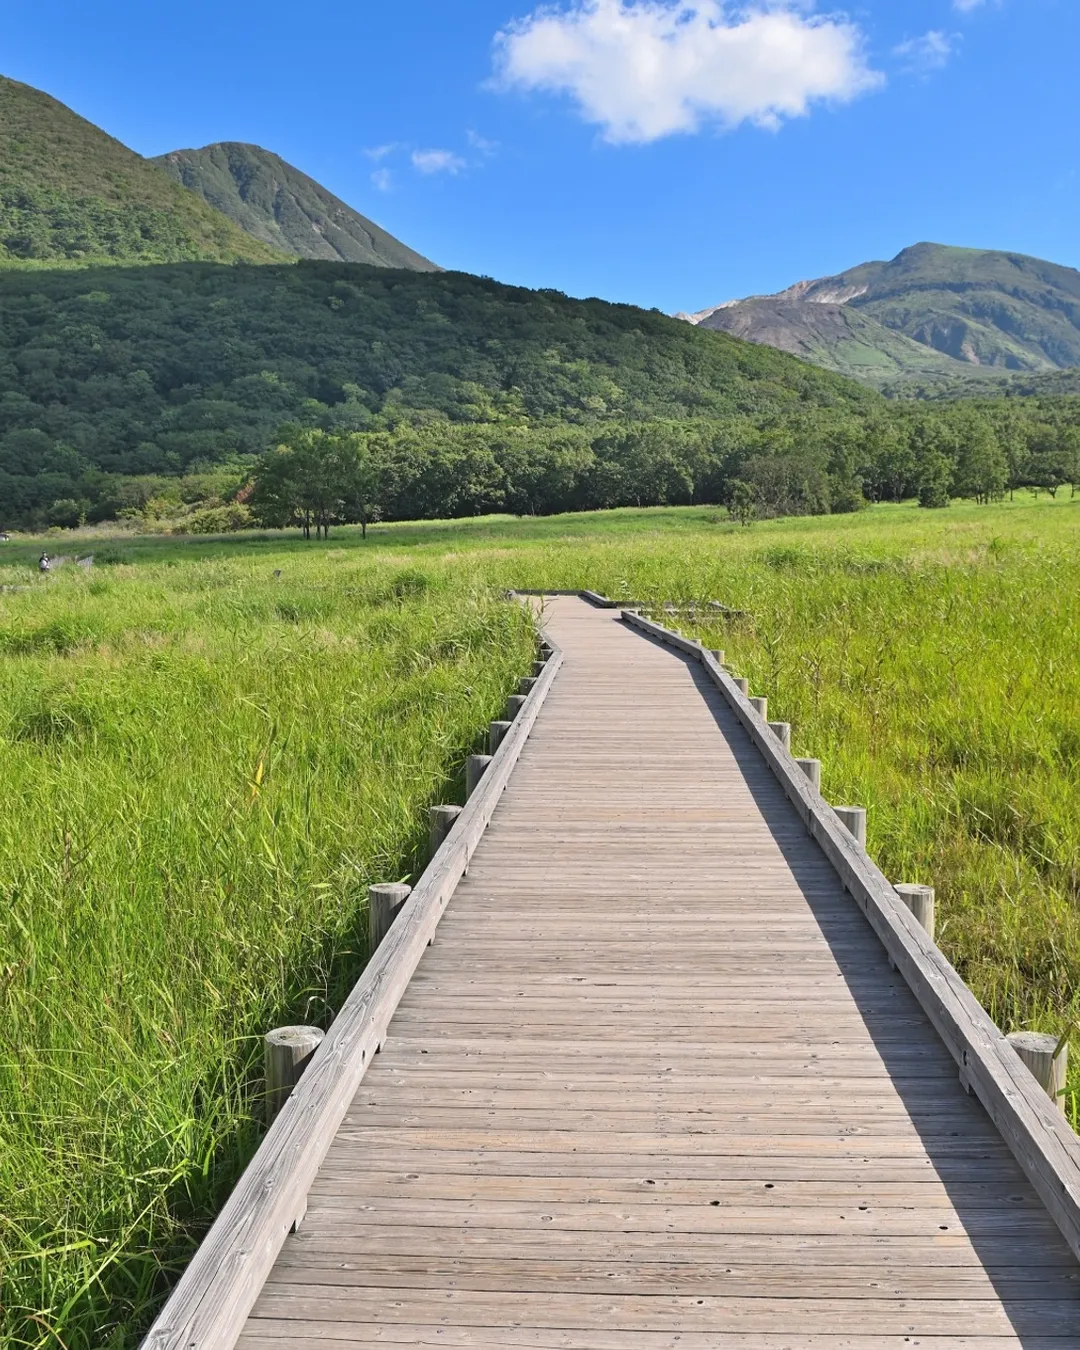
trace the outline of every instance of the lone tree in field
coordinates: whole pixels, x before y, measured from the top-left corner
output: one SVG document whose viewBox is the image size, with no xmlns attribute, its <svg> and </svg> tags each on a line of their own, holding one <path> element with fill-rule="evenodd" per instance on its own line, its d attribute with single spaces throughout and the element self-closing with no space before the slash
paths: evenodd
<svg viewBox="0 0 1080 1350">
<path fill-rule="evenodd" d="M 331 524 L 359 522 L 365 538 L 368 524 L 380 518 L 379 473 L 366 437 L 355 433 L 333 435 L 320 430 L 305 430 L 263 455 L 256 467 L 249 505 L 263 524 L 282 527 L 298 523 L 308 539 L 314 524 L 316 537 L 328 538 Z"/>
</svg>

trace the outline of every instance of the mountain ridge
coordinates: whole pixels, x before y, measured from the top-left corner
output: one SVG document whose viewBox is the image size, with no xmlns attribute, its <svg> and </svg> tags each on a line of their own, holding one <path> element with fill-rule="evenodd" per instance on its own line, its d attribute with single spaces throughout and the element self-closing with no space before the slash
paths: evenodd
<svg viewBox="0 0 1080 1350">
<path fill-rule="evenodd" d="M 270 263 L 283 260 L 284 255 L 253 238 L 149 162 L 46 92 L 0 75 L 0 268 L 126 263 L 167 263 L 193 261 Z"/>
<path fill-rule="evenodd" d="M 284 253 L 315 260 L 354 262 L 419 271 L 439 271 L 438 265 L 417 253 L 274 152 L 250 143 L 223 141 L 195 149 L 173 150 L 150 161 L 258 240 Z"/>
<path fill-rule="evenodd" d="M 990 377 L 1009 372 L 1050 372 L 1080 366 L 1080 271 L 1019 253 L 922 243 L 906 248 L 890 261 L 865 262 L 838 274 L 798 282 L 778 293 L 725 302 L 681 317 L 696 325 L 729 332 L 791 352 L 838 372 L 878 381 L 907 372 L 913 379 L 951 369 Z M 860 316 L 858 345 L 840 332 L 829 307 L 841 307 Z M 864 359 L 866 346 L 882 354 L 878 361 Z"/>
</svg>

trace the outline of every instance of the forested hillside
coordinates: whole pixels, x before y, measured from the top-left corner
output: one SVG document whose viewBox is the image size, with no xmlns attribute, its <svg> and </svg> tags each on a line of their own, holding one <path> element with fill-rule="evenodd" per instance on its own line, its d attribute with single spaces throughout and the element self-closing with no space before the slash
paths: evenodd
<svg viewBox="0 0 1080 1350">
<path fill-rule="evenodd" d="M 351 265 L 301 262 L 290 266 L 243 268 L 200 265 L 4 275 L 4 318 L 0 333 L 0 501 L 7 524 L 49 512 L 55 502 L 78 502 L 91 519 L 112 514 L 128 501 L 122 477 L 176 475 L 253 455 L 272 444 L 285 424 L 341 431 L 407 432 L 438 445 L 452 424 L 482 424 L 499 429 L 600 429 L 647 422 L 709 423 L 737 443 L 753 429 L 828 411 L 840 421 L 883 402 L 872 392 L 784 355 L 634 308 L 515 288 L 462 274 L 424 274 Z"/>
<path fill-rule="evenodd" d="M 283 255 L 252 237 L 162 171 L 47 94 L 0 75 L 0 268 L 99 262 L 162 262 L 191 260 L 271 262 Z"/>
<path fill-rule="evenodd" d="M 424 271 L 438 270 L 436 265 L 412 250 L 277 155 L 258 146 L 229 142 L 210 145 L 196 150 L 178 150 L 151 161 L 257 239 L 278 250 L 304 258 L 345 261 Z"/>
</svg>

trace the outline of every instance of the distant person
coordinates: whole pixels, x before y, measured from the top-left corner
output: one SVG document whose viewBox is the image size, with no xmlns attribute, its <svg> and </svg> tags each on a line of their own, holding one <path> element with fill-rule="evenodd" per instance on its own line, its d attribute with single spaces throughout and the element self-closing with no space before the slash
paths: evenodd
<svg viewBox="0 0 1080 1350">
<path fill-rule="evenodd" d="M 40 573 L 49 573 L 51 566 L 51 560 L 48 554 L 43 552 L 39 559 L 38 568 Z"/>
</svg>

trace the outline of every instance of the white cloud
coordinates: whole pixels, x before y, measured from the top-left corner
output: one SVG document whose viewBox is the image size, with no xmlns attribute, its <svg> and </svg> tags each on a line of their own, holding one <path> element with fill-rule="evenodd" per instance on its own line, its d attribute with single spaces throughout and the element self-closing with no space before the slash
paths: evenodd
<svg viewBox="0 0 1080 1350">
<path fill-rule="evenodd" d="M 749 7 L 723 0 L 573 0 L 567 9 L 542 8 L 496 35 L 496 82 L 500 87 L 566 93 L 576 101 L 585 120 L 601 125 L 605 139 L 615 143 L 648 142 L 679 132 L 693 132 L 709 122 L 732 128 L 746 121 L 775 129 L 785 118 L 805 115 L 818 100 L 845 102 L 881 84 L 884 78 L 867 65 L 860 29 L 842 17 L 814 15 L 805 0 L 763 0 Z"/>
<path fill-rule="evenodd" d="M 411 155 L 411 163 L 419 172 L 426 174 L 447 173 L 455 175 L 467 167 L 467 163 L 462 157 L 451 151 L 443 149 L 426 149 L 424 150 L 414 150 Z"/>
<path fill-rule="evenodd" d="M 894 48 L 894 55 L 900 57 L 903 63 L 903 67 L 908 73 L 923 74 L 943 68 L 948 62 L 954 50 L 952 37 L 940 30 L 930 30 L 924 35 L 907 41 Z"/>
<path fill-rule="evenodd" d="M 393 184 L 392 173 L 388 168 L 381 168 L 374 171 L 371 175 L 371 180 L 374 185 L 379 191 L 386 192 L 391 190 Z"/>
<path fill-rule="evenodd" d="M 373 160 L 378 162 L 392 155 L 403 148 L 402 144 L 397 142 L 364 149 L 364 154 Z"/>
<path fill-rule="evenodd" d="M 470 128 L 466 133 L 467 144 L 483 156 L 487 157 L 496 154 L 500 148 L 500 143 L 483 137 Z"/>
</svg>

